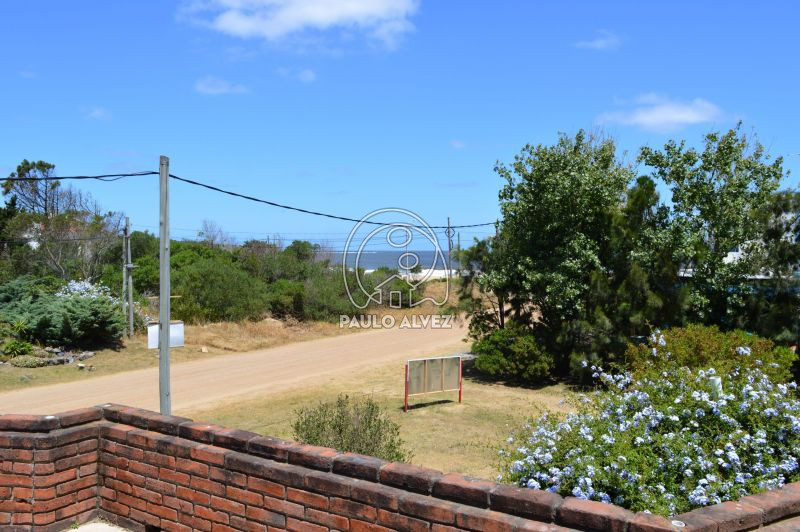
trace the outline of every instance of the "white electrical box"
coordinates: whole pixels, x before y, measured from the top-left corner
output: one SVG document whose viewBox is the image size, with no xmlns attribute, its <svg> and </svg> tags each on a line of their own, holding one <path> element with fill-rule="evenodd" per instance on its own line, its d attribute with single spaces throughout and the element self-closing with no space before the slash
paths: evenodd
<svg viewBox="0 0 800 532">
<path fill-rule="evenodd" d="M 170 328 L 169 343 L 170 347 L 184 347 L 184 323 L 181 321 L 172 321 L 170 324 Z M 147 324 L 148 342 L 148 349 L 159 349 L 159 322 L 150 322 Z"/>
</svg>

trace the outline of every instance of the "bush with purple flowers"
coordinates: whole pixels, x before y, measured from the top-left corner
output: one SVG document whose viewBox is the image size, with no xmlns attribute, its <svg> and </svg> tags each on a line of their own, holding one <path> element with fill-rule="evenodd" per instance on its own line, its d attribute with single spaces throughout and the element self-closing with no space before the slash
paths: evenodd
<svg viewBox="0 0 800 532">
<path fill-rule="evenodd" d="M 787 482 L 799 479 L 798 460 L 800 456 L 800 405 L 794 383 L 776 383 L 758 367 L 744 364 L 721 375 L 713 368 L 691 369 L 684 367 L 634 377 L 631 373 L 611 374 L 592 366 L 594 376 L 602 385 L 596 392 L 576 398 L 576 412 L 563 416 L 546 415 L 510 436 L 507 448 L 501 451 L 503 469 L 500 480 L 527 487 L 547 490 L 565 495 L 617 504 L 635 511 L 647 511 L 668 516 L 780 486 Z M 749 358 L 746 348 L 738 356 Z"/>
</svg>

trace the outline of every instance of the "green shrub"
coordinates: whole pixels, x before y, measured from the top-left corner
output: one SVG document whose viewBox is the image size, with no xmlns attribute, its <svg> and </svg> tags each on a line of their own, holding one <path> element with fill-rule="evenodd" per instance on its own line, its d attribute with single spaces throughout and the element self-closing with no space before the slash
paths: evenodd
<svg viewBox="0 0 800 532">
<path fill-rule="evenodd" d="M 239 321 L 247 319 L 260 319 L 266 313 L 268 306 L 267 290 L 264 283 L 248 274 L 232 261 L 221 257 L 199 258 L 183 266 L 175 275 L 174 292 L 181 296 L 173 304 L 175 318 L 192 323 L 222 321 Z"/>
<path fill-rule="evenodd" d="M 303 317 L 304 303 L 304 284 L 299 281 L 294 281 L 283 279 L 276 281 L 269 285 L 268 290 L 268 303 L 269 309 L 273 316 L 280 318 L 293 317 L 299 319 Z"/>
<path fill-rule="evenodd" d="M 532 383 L 540 382 L 550 376 L 554 366 L 554 358 L 540 346 L 532 335 L 518 329 L 512 328 L 497 329 L 473 344 L 472 350 L 477 356 L 474 367 L 479 371 L 493 377 Z"/>
<path fill-rule="evenodd" d="M 10 364 L 16 367 L 27 368 L 34 368 L 43 367 L 49 365 L 47 359 L 33 356 L 29 355 L 24 355 L 20 356 L 17 356 L 9 360 Z"/>
<path fill-rule="evenodd" d="M 797 357 L 789 348 L 777 346 L 770 340 L 741 331 L 721 332 L 716 326 L 690 325 L 689 326 L 653 332 L 649 343 L 636 346 L 630 345 L 626 353 L 626 363 L 633 372 L 639 374 L 683 367 L 693 368 L 715 367 L 718 372 L 727 373 L 732 367 L 758 368 L 777 382 L 786 382 L 791 378 L 793 365 Z"/>
<path fill-rule="evenodd" d="M 9 358 L 26 355 L 30 355 L 34 349 L 33 345 L 28 342 L 20 340 L 10 340 L 2 348 L 4 355 Z"/>
<path fill-rule="evenodd" d="M 11 324 L 25 324 L 24 328 L 19 328 L 19 335 L 27 340 L 47 345 L 60 345 L 74 347 L 96 347 L 116 344 L 121 338 L 125 325 L 124 317 L 117 301 L 109 295 L 107 289 L 85 282 L 71 282 L 56 293 L 54 283 L 26 278 L 20 278 L 0 286 L 0 319 Z"/>
<path fill-rule="evenodd" d="M 392 461 L 409 461 L 412 455 L 405 447 L 405 442 L 399 437 L 399 425 L 389 419 L 378 404 L 371 398 L 352 398 L 341 394 L 335 401 L 322 402 L 312 408 L 302 408 L 295 412 L 296 418 L 293 424 L 294 438 L 305 443 L 334 448 L 341 451 L 358 453 L 373 456 Z"/>
</svg>

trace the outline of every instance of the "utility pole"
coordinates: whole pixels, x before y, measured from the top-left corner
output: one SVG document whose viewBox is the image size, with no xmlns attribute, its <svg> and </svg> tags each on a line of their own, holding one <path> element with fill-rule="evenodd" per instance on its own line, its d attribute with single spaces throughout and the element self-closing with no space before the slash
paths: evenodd
<svg viewBox="0 0 800 532">
<path fill-rule="evenodd" d="M 498 293 L 499 319 L 499 325 L 501 329 L 505 327 L 505 299 L 503 293 Z M 498 254 L 499 258 L 500 250 L 500 239 L 499 224 L 495 223 L 496 230 L 495 239 L 493 243 L 493 252 Z"/>
<path fill-rule="evenodd" d="M 123 314 L 127 313 L 126 305 L 127 279 L 128 275 L 127 268 L 127 253 L 126 255 L 128 237 L 127 232 L 127 228 L 123 228 L 122 255 L 122 289 L 120 299 Z"/>
<path fill-rule="evenodd" d="M 451 274 L 451 264 L 452 242 L 453 230 L 451 227 L 450 218 L 448 215 L 447 222 L 447 228 L 446 233 L 448 245 L 447 266 L 447 277 L 449 283 Z"/>
<path fill-rule="evenodd" d="M 169 221 L 169 158 L 162 155 L 160 159 L 160 273 L 159 322 L 159 382 L 160 412 L 164 415 L 171 415 L 170 366 L 170 248 Z"/>
<path fill-rule="evenodd" d="M 129 337 L 134 338 L 134 314 L 133 291 L 133 280 L 132 273 L 134 265 L 132 264 L 131 253 L 131 239 L 130 222 L 129 217 L 125 217 L 125 242 L 126 264 L 127 289 L 128 311 Z"/>
</svg>

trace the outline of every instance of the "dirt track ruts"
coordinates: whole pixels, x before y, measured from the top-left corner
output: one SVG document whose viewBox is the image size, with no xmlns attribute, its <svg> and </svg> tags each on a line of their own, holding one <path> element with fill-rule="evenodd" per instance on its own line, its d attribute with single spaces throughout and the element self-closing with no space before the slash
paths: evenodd
<svg viewBox="0 0 800 532">
<path fill-rule="evenodd" d="M 281 391 L 302 386 L 310 386 L 320 380 L 396 361 L 398 365 L 398 387 L 402 389 L 403 370 L 401 364 L 405 359 L 466 349 L 466 345 L 461 341 L 467 330 L 454 323 L 452 329 L 389 329 L 369 331 L 302 342 L 252 352 L 223 355 L 172 365 L 171 372 L 173 412 L 197 408 L 229 399 Z M 28 388 L 0 394 L 0 413 L 50 414 L 77 408 L 111 402 L 158 411 L 158 368 L 148 368 L 79 381 Z"/>
</svg>

